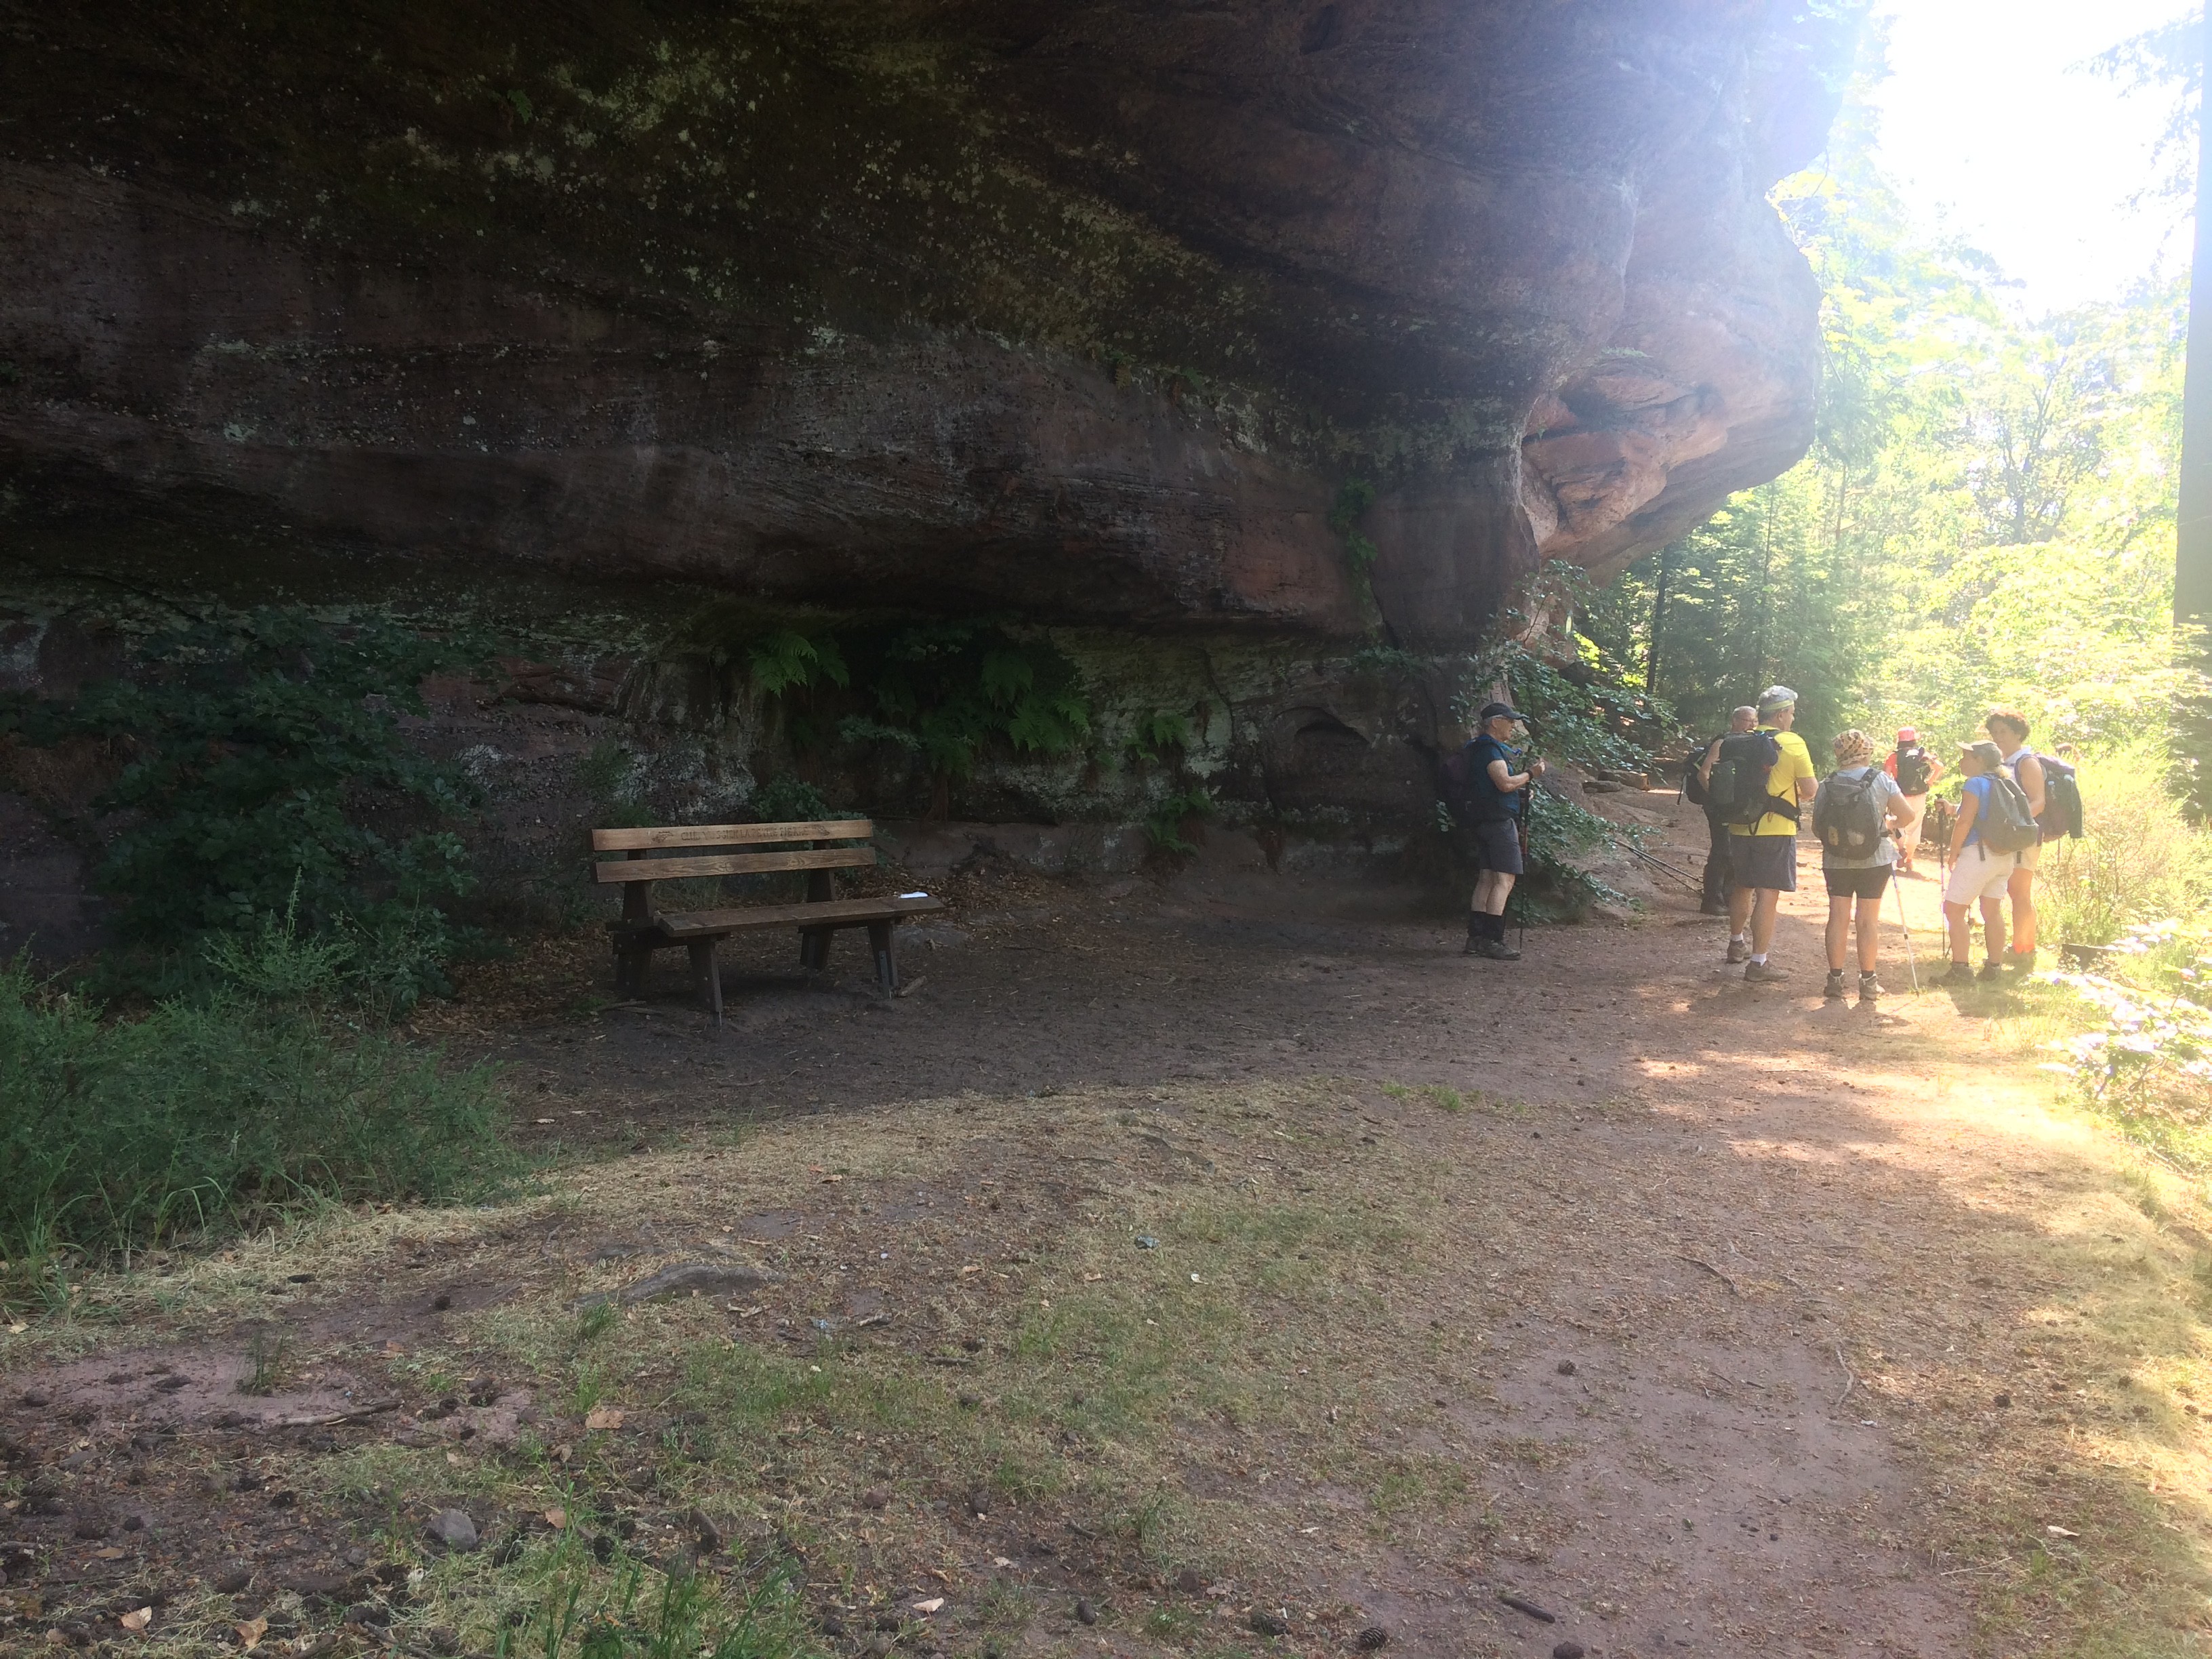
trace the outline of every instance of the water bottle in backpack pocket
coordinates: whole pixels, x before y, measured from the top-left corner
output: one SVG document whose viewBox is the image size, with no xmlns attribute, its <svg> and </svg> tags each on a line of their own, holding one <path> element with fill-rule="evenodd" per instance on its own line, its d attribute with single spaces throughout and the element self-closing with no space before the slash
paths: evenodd
<svg viewBox="0 0 2212 1659">
<path fill-rule="evenodd" d="M 1826 852 L 1838 858 L 1856 860 L 1874 858 L 1889 831 L 1877 781 L 1883 775 L 1870 767 L 1856 780 L 1832 775 L 1821 782 L 1814 801 L 1813 830 Z"/>
</svg>

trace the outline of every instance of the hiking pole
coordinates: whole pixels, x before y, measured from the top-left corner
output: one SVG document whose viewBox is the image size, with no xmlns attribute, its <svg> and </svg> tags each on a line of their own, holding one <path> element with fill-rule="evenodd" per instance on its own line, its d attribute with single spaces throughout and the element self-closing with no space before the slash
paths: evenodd
<svg viewBox="0 0 2212 1659">
<path fill-rule="evenodd" d="M 1917 951 L 1905 916 L 1901 884 L 1893 878 L 1889 884 L 1896 896 L 1900 929 L 1905 937 L 1908 953 L 1908 969 L 1913 993 L 1917 995 L 1919 991 L 1917 975 Z"/>
</svg>

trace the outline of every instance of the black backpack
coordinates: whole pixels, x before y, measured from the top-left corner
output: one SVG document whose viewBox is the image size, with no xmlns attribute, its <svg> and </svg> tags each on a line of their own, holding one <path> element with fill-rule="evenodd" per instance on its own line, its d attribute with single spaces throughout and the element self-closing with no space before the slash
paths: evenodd
<svg viewBox="0 0 2212 1659">
<path fill-rule="evenodd" d="M 1473 754 L 1480 738 L 1444 756 L 1440 765 L 1442 781 L 1440 794 L 1453 816 L 1463 823 L 1510 821 L 1511 811 L 1504 805 L 1504 799 L 1480 773 Z"/>
<path fill-rule="evenodd" d="M 1690 804 L 1703 806 L 1710 806 L 1711 799 L 1701 775 L 1704 757 L 1722 739 L 1716 738 L 1693 748 L 1685 763 L 1681 786 L 1682 798 Z"/>
<path fill-rule="evenodd" d="M 1876 781 L 1882 775 L 1871 765 L 1862 777 L 1852 781 L 1832 774 L 1820 784 L 1814 806 L 1813 828 L 1826 850 L 1839 858 L 1859 859 L 1873 857 L 1889 832 Z"/>
<path fill-rule="evenodd" d="M 1711 809 L 1727 823 L 1754 828 L 1770 812 L 1796 820 L 1800 808 L 1795 799 L 1785 800 L 1767 792 L 1768 778 L 1782 756 L 1778 741 L 1771 731 L 1726 735 L 1722 740 L 1708 787 Z"/>
<path fill-rule="evenodd" d="M 1978 841 L 1987 850 L 2002 854 L 2016 854 L 2040 842 L 2042 830 L 2031 811 L 2026 793 L 2009 773 L 2000 771 L 1986 775 L 1990 783 L 1974 825 Z"/>
<path fill-rule="evenodd" d="M 2045 810 L 2038 821 L 2043 842 L 2067 837 L 2080 838 L 2084 835 L 2084 810 L 2075 769 L 2063 760 L 2039 753 L 2034 756 L 2042 768 L 2045 781 Z"/>
<path fill-rule="evenodd" d="M 1924 795 L 1929 788 L 1932 769 L 1930 759 L 1924 750 L 1916 744 L 1909 750 L 1899 749 L 1895 755 L 1895 780 L 1901 793 L 1910 796 Z"/>
</svg>

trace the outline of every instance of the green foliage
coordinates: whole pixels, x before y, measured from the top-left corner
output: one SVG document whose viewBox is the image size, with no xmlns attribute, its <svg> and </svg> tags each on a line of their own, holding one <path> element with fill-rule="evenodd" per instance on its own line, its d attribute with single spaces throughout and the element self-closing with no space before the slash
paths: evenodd
<svg viewBox="0 0 2212 1659">
<path fill-rule="evenodd" d="M 1091 732 L 1091 712 L 1073 664 L 1047 639 L 1017 639 L 999 622 L 972 619 L 920 624 L 854 641 L 855 682 L 871 696 L 873 707 L 840 721 L 839 736 L 850 742 L 890 741 L 915 753 L 933 773 L 945 777 L 966 776 L 983 744 L 998 740 L 1018 750 L 1054 757 L 1073 751 Z"/>
<path fill-rule="evenodd" d="M 68 705 L 16 696 L 0 701 L 0 732 L 14 730 L 33 744 L 93 736 L 128 758 L 118 778 L 95 805 L 121 818 L 94 872 L 100 886 L 125 900 L 119 923 L 130 939 L 169 947 L 289 912 L 311 933 L 348 933 L 359 962 L 388 950 L 416 961 L 401 975 L 435 981 L 419 964 L 441 961 L 454 946 L 444 906 L 472 885 L 466 853 L 449 825 L 471 805 L 474 793 L 455 766 L 428 757 L 400 732 L 399 715 L 426 713 L 416 686 L 426 674 L 479 659 L 480 643 L 435 640 L 384 617 L 329 625 L 295 605 L 193 624 L 147 640 L 132 678 L 94 684 Z"/>
<path fill-rule="evenodd" d="M 1156 849 L 1183 855 L 1195 851 L 1195 846 L 1183 836 L 1184 826 L 1191 820 L 1212 816 L 1216 809 L 1212 797 L 1200 787 L 1191 787 L 1172 793 L 1159 801 L 1147 815 L 1145 822 L 1148 838 Z"/>
<path fill-rule="evenodd" d="M 2087 808 L 2084 837 L 2046 843 L 2041 855 L 2037 883 L 2039 935 L 2051 942 L 2106 945 L 2120 938 L 2132 921 L 2154 918 L 2212 917 L 2212 831 L 2190 822 L 2180 805 L 2162 743 L 2140 738 L 2128 746 L 2084 762 L 2078 775 Z"/>
<path fill-rule="evenodd" d="M 753 793 L 750 805 L 757 823 L 818 822 L 841 817 L 846 815 L 831 807 L 816 787 L 788 774 L 777 774 Z"/>
<path fill-rule="evenodd" d="M 2046 977 L 2069 990 L 2093 1014 L 2085 1030 L 2049 1045 L 2065 1057 L 2047 1066 L 2071 1078 L 2087 1103 L 2116 1119 L 2125 1131 L 2194 1172 L 2212 1170 L 2212 910 L 2185 922 L 2172 919 L 2132 924 L 2119 936 L 2106 964 L 2095 973 L 2057 972 Z"/>
<path fill-rule="evenodd" d="M 1595 904 L 1626 905 L 1627 896 L 1580 867 L 1575 860 L 1611 847 L 1622 838 L 1635 839 L 1635 833 L 1616 825 L 1560 793 L 1540 788 L 1533 795 L 1526 823 L 1529 861 L 1536 883 L 1516 884 L 1508 903 L 1526 911 L 1547 909 L 1546 889 L 1569 915 L 1581 915 Z"/>
<path fill-rule="evenodd" d="M 1376 544 L 1356 527 L 1376 498 L 1373 483 L 1363 478 L 1347 479 L 1336 494 L 1327 520 L 1329 528 L 1343 539 L 1348 562 L 1355 575 L 1364 575 L 1376 556 Z"/>
<path fill-rule="evenodd" d="M 1584 683 L 1521 646 L 1510 643 L 1492 652 L 1474 680 L 1482 686 L 1498 678 L 1506 681 L 1515 706 L 1531 719 L 1531 751 L 1554 761 L 1641 771 L 1652 763 L 1644 738 L 1661 739 L 1673 726 L 1672 712 L 1663 704 L 1593 675 Z M 1471 705 L 1455 711 L 1463 723 L 1472 724 L 1477 708 Z"/>
<path fill-rule="evenodd" d="M 1188 718 L 1178 712 L 1155 711 L 1137 720 L 1125 750 L 1132 757 L 1147 762 L 1159 762 L 1173 751 L 1181 751 L 1188 746 L 1191 734 Z"/>
<path fill-rule="evenodd" d="M 795 687 L 809 687 L 822 680 L 842 687 L 850 684 L 850 674 L 836 640 L 826 635 L 812 636 L 787 627 L 774 630 L 754 642 L 749 648 L 748 659 L 753 684 L 763 694 L 773 697 Z"/>
<path fill-rule="evenodd" d="M 39 986 L 22 961 L 0 971 L 0 1255 L 33 1277 L 62 1248 L 96 1255 L 175 1240 L 245 1231 L 325 1202 L 373 1199 L 445 1201 L 477 1195 L 517 1167 L 502 1136 L 491 1073 L 483 1066 L 456 1072 L 380 1034 L 359 1032 L 331 1015 L 311 994 L 328 991 L 334 968 L 316 969 L 310 943 L 306 959 L 250 964 L 267 1000 L 226 990 L 199 1002 L 167 1001 L 142 1019 L 104 1021 L 93 1004 Z"/>
</svg>

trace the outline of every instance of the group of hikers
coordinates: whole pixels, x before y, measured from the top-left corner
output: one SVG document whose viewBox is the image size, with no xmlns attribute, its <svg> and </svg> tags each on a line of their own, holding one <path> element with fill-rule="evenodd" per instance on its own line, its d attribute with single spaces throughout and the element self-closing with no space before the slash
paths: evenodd
<svg viewBox="0 0 2212 1659">
<path fill-rule="evenodd" d="M 1826 997 L 1843 1000 L 1854 953 L 1858 1000 L 1879 1000 L 1879 914 L 1893 874 L 1917 878 L 1922 833 L 1929 822 L 1929 792 L 1948 769 L 1923 747 L 1915 727 L 1900 728 L 1893 750 L 1877 764 L 1874 738 L 1853 728 L 1832 739 L 1834 769 L 1822 780 L 1796 723 L 1797 693 L 1778 684 L 1732 713 L 1729 730 L 1692 750 L 1681 778 L 1685 798 L 1705 808 L 1710 833 L 1701 908 L 1729 918 L 1725 959 L 1755 985 L 1790 977 L 1771 957 L 1781 894 L 1796 890 L 1802 810 L 1810 804 L 1827 893 Z M 1960 798 L 1940 845 L 1951 967 L 1941 983 L 1966 986 L 2033 967 L 2038 947 L 2034 883 L 2043 842 L 2081 831 L 2080 798 L 2070 764 L 2028 748 L 2029 722 L 2017 709 L 1996 708 L 1983 722 L 1988 737 L 1960 744 Z M 1530 793 L 1547 769 L 1514 744 L 1526 716 L 1496 701 L 1481 708 L 1471 738 L 1449 769 L 1466 848 L 1478 871 L 1468 922 L 1467 953 L 1510 961 L 1521 954 L 1505 941 L 1505 904 L 1526 859 L 1525 823 Z M 1983 920 L 1986 959 L 1978 972 L 1970 960 L 1974 909 Z"/>
</svg>

